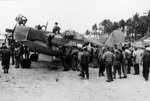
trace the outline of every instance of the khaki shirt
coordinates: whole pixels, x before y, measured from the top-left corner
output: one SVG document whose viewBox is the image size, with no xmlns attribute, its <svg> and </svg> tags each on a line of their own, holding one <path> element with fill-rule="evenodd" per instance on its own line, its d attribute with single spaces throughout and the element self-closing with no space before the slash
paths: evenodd
<svg viewBox="0 0 150 101">
<path fill-rule="evenodd" d="M 103 55 L 102 59 L 104 59 L 104 61 L 111 62 L 115 61 L 114 60 L 114 54 L 110 51 L 106 51 Z"/>
</svg>

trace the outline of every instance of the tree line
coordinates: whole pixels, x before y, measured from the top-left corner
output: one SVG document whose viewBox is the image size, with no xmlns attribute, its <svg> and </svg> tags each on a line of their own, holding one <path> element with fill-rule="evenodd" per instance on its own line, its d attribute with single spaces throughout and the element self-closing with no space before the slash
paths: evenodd
<svg viewBox="0 0 150 101">
<path fill-rule="evenodd" d="M 150 36 L 150 10 L 147 12 L 143 13 L 142 17 L 137 11 L 132 17 L 127 19 L 128 20 L 121 19 L 121 20 L 117 22 L 113 22 L 109 19 L 105 19 L 102 21 L 97 25 L 96 22 L 93 26 L 92 24 L 92 31 L 86 30 L 85 34 L 88 35 L 100 35 L 100 33 L 106 34 L 110 35 L 113 31 L 119 28 L 125 33 L 126 33 L 126 37 L 129 37 L 135 40 L 136 40 L 145 36 Z"/>
</svg>

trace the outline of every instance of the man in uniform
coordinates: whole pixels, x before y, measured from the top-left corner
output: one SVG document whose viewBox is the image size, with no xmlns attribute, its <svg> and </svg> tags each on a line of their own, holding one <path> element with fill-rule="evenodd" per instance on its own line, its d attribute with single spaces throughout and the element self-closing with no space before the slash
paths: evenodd
<svg viewBox="0 0 150 101">
<path fill-rule="evenodd" d="M 87 52 L 87 47 L 84 47 L 83 49 L 83 53 L 81 55 L 81 60 L 80 58 L 81 62 L 80 61 L 81 69 L 81 76 L 82 78 L 80 79 L 84 79 L 85 77 L 85 73 L 88 80 L 89 78 L 89 68 L 88 63 L 89 65 L 89 59 L 90 55 L 88 51 Z"/>
<path fill-rule="evenodd" d="M 55 22 L 55 25 L 53 29 L 53 33 L 57 34 L 61 34 L 60 33 L 61 28 L 59 27 L 57 22 Z"/>
<path fill-rule="evenodd" d="M 134 63 L 134 71 L 135 71 L 134 75 L 138 75 L 139 73 L 139 65 L 140 61 L 141 53 L 136 47 L 133 53 Z"/>
<path fill-rule="evenodd" d="M 15 59 L 15 66 L 16 64 L 15 68 L 19 68 L 19 66 L 21 59 L 21 50 L 19 45 L 17 47 L 16 46 L 14 51 Z"/>
<path fill-rule="evenodd" d="M 99 61 L 99 77 L 104 76 L 106 76 L 104 74 L 105 68 L 105 64 L 102 58 L 102 57 L 105 52 L 105 47 L 101 47 L 103 48 L 99 51 L 98 57 Z"/>
<path fill-rule="evenodd" d="M 116 79 L 116 71 L 118 71 L 119 77 L 121 80 L 121 68 L 122 56 L 121 52 L 117 49 L 115 49 L 114 52 L 115 57 L 114 62 L 114 79 Z"/>
<path fill-rule="evenodd" d="M 128 61 L 129 57 L 128 59 L 129 53 L 124 50 L 127 48 L 123 47 L 122 48 L 122 69 L 124 76 L 123 78 L 127 78 L 127 71 L 128 65 Z"/>
<path fill-rule="evenodd" d="M 148 80 L 149 74 L 150 60 L 150 47 L 146 47 L 146 51 L 145 49 L 142 59 L 143 63 L 143 76 L 147 82 Z"/>
<path fill-rule="evenodd" d="M 0 52 L 1 54 L 2 64 L 4 71 L 4 73 L 8 73 L 10 61 L 10 57 L 12 53 L 11 50 L 8 49 L 6 45 L 4 46 L 3 47 L 3 48 Z"/>
<path fill-rule="evenodd" d="M 12 43 L 11 42 L 10 49 L 12 53 L 11 58 L 12 56 L 12 64 L 13 66 L 15 61 L 13 60 L 15 60 L 14 57 L 14 53 L 15 45 L 16 44 Z"/>
<path fill-rule="evenodd" d="M 113 81 L 112 72 L 112 66 L 114 61 L 114 57 L 115 58 L 113 53 L 112 53 L 109 48 L 108 46 L 107 50 L 103 55 L 103 57 L 102 57 L 105 62 L 105 66 L 106 70 L 107 78 L 106 82 L 110 82 Z"/>
<path fill-rule="evenodd" d="M 21 25 L 25 26 L 26 22 L 27 22 L 27 18 L 21 14 L 19 14 L 16 18 L 15 20 L 17 21 L 19 25 Z"/>
</svg>

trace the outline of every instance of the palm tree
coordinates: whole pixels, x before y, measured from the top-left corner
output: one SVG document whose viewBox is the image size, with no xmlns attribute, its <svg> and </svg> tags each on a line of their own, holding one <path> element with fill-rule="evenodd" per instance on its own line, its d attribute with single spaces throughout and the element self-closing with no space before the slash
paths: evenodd
<svg viewBox="0 0 150 101">
<path fill-rule="evenodd" d="M 134 38 L 136 37 L 137 40 L 137 36 L 134 37 L 133 33 L 135 33 L 136 36 L 138 32 L 138 35 L 140 35 L 140 37 L 143 37 L 146 32 L 148 24 L 147 26 L 146 18 L 148 17 L 144 16 L 139 16 L 137 21 L 136 19 L 135 21 L 135 17 L 137 19 L 135 16 L 133 20 L 133 18 L 129 18 L 126 22 L 126 28 L 127 36 L 133 35 L 132 36 L 132 38 Z"/>
<path fill-rule="evenodd" d="M 103 34 L 104 32 L 104 26 L 100 25 L 99 24 L 98 30 L 102 32 Z"/>
<path fill-rule="evenodd" d="M 117 22 L 113 22 L 113 24 L 111 28 L 112 31 L 116 30 L 120 27 L 119 26 Z"/>
<path fill-rule="evenodd" d="M 90 31 L 88 30 L 86 30 L 85 35 L 90 35 Z"/>
<path fill-rule="evenodd" d="M 144 37 L 145 33 L 147 33 L 147 31 L 148 25 L 146 21 L 147 21 L 147 16 L 140 16 L 139 19 L 139 25 L 137 27 L 137 33 L 138 33 L 142 36 L 140 37 Z"/>
<path fill-rule="evenodd" d="M 134 37 L 133 34 L 134 33 L 133 26 L 133 20 L 134 19 L 130 18 L 128 20 L 127 18 L 126 24 L 127 28 L 126 29 L 127 36 L 130 36 L 132 33 L 132 39 Z"/>
<path fill-rule="evenodd" d="M 92 30 L 95 32 L 92 34 L 96 35 L 97 33 L 98 28 L 97 24 L 95 24 L 92 26 Z"/>
<path fill-rule="evenodd" d="M 148 26 L 147 27 L 147 36 L 149 36 L 150 35 L 149 31 L 150 33 L 150 10 L 146 13 L 145 13 L 147 18 L 146 21 Z"/>
<path fill-rule="evenodd" d="M 133 14 L 133 19 L 134 31 L 134 39 L 135 41 L 137 37 L 137 33 L 136 29 L 137 31 L 137 27 L 139 24 L 139 14 L 137 12 L 134 16 Z"/>
<path fill-rule="evenodd" d="M 103 26 L 104 26 L 104 33 L 106 33 L 110 34 L 112 32 L 111 28 L 113 24 L 112 23 L 109 19 L 105 19 L 99 24 Z"/>
<path fill-rule="evenodd" d="M 123 33 L 126 25 L 126 23 L 123 19 L 119 21 L 119 27 L 122 28 Z"/>
</svg>

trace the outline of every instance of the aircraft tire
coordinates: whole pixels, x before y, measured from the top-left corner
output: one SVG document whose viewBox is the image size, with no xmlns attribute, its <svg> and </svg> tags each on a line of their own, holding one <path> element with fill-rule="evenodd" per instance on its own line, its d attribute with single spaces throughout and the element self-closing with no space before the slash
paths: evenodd
<svg viewBox="0 0 150 101">
<path fill-rule="evenodd" d="M 28 59 L 23 59 L 20 64 L 22 68 L 30 68 L 31 64 L 31 61 Z"/>
<path fill-rule="evenodd" d="M 38 54 L 33 54 L 30 56 L 30 60 L 33 61 L 37 61 L 38 59 Z"/>
</svg>

